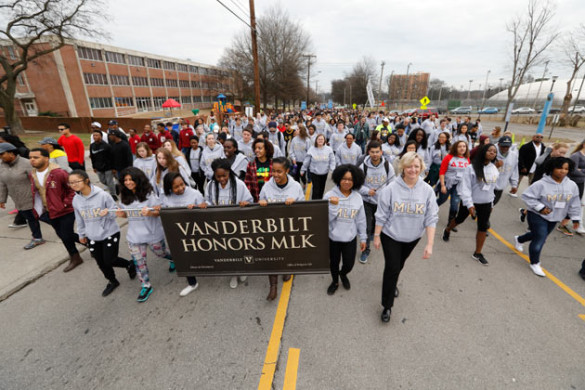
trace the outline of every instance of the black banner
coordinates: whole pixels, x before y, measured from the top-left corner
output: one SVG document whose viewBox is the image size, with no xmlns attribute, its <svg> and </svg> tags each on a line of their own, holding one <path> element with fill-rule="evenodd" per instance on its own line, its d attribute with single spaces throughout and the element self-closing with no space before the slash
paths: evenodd
<svg viewBox="0 0 585 390">
<path fill-rule="evenodd" d="M 244 207 L 222 206 L 203 209 L 162 209 L 160 213 L 167 241 L 179 276 L 216 276 L 329 273 L 328 205 L 326 201 L 297 202 L 289 206 L 282 204 L 270 204 L 265 207 L 255 205 Z"/>
</svg>

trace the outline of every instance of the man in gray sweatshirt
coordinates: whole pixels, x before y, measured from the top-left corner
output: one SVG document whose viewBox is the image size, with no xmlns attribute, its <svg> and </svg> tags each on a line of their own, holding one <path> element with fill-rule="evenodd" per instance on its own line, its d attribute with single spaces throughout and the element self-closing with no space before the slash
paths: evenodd
<svg viewBox="0 0 585 390">
<path fill-rule="evenodd" d="M 375 225 L 375 215 L 377 210 L 378 198 L 378 192 L 388 185 L 392 181 L 395 176 L 395 172 L 392 166 L 383 156 L 381 144 L 377 141 L 372 141 L 368 144 L 367 151 L 367 156 L 360 167 L 365 175 L 365 184 L 358 190 L 362 196 L 366 215 L 367 227 L 367 235 L 366 250 L 362 252 L 359 260 L 362 264 L 366 264 L 370 251 L 370 242 L 373 237 Z"/>
</svg>

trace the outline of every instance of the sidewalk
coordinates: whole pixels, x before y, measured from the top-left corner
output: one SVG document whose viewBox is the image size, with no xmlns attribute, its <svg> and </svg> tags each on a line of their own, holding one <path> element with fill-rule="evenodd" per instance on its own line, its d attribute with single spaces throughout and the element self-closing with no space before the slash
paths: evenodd
<svg viewBox="0 0 585 390">
<path fill-rule="evenodd" d="M 68 262 L 69 256 L 65 248 L 51 226 L 41 222 L 41 230 L 46 243 L 30 250 L 22 249 L 31 240 L 31 232 L 28 227 L 13 229 L 7 226 L 13 222 L 14 214 L 8 214 L 9 211 L 14 210 L 14 203 L 9 196 L 5 210 L 0 209 L 0 240 L 1 244 L 0 257 L 0 302 L 4 300 L 49 272 Z M 87 171 L 93 184 L 99 183 L 97 176 L 93 173 L 87 150 L 86 152 L 86 161 Z M 128 223 L 126 219 L 119 219 L 120 228 Z M 87 249 L 78 243 L 78 249 L 81 254 Z M 86 261 L 78 267 L 88 266 L 90 262 Z M 72 270 L 70 274 L 74 274 L 77 270 Z M 97 185 L 103 188 L 102 184 Z"/>
</svg>

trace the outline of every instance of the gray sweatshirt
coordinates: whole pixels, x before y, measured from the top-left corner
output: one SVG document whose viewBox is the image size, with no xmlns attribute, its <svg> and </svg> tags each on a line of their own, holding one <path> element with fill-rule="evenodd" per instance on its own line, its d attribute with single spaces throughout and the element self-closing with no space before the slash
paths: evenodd
<svg viewBox="0 0 585 390">
<path fill-rule="evenodd" d="M 338 129 L 335 129 L 335 130 L 331 135 L 329 139 L 329 144 L 333 151 L 337 152 L 338 148 L 343 144 L 345 144 L 345 136 L 348 132 L 344 130 L 340 133 Z"/>
<path fill-rule="evenodd" d="M 350 148 L 347 147 L 347 143 L 344 143 L 340 145 L 335 154 L 336 162 L 337 166 L 344 164 L 349 164 L 356 165 L 360 156 L 362 155 L 362 151 L 360 147 L 354 142 Z"/>
<path fill-rule="evenodd" d="M 542 179 L 534 183 L 527 188 L 522 195 L 522 200 L 526 203 L 528 210 L 534 212 L 544 219 L 551 222 L 557 222 L 562 220 L 568 215 L 572 221 L 581 221 L 581 207 L 578 188 L 576 184 L 566 176 L 561 183 L 558 183 L 548 175 L 544 175 Z M 551 214 L 545 215 L 539 213 L 545 206 L 552 210 Z"/>
<path fill-rule="evenodd" d="M 207 145 L 204 149 L 203 154 L 201 160 L 201 169 L 209 181 L 213 177 L 213 172 L 211 168 L 211 163 L 216 159 L 225 157 L 224 150 L 223 152 L 223 147 L 220 143 L 216 143 L 212 151 Z"/>
<path fill-rule="evenodd" d="M 151 155 L 150 157 L 142 158 L 136 158 L 133 163 L 133 166 L 143 171 L 148 179 L 151 180 L 154 176 L 156 169 L 156 163 L 155 156 Z"/>
<path fill-rule="evenodd" d="M 445 185 L 448 190 L 455 186 L 460 182 L 464 175 L 465 171 L 470 164 L 469 158 L 463 157 L 459 157 L 448 154 L 443 160 L 441 164 L 440 175 L 445 175 Z"/>
<path fill-rule="evenodd" d="M 498 170 L 492 162 L 483 167 L 485 182 L 479 182 L 472 165 L 469 165 L 466 169 L 461 180 L 457 186 L 457 191 L 464 206 L 468 208 L 474 207 L 474 204 L 484 204 L 493 202 L 495 196 L 494 192 L 499 175 Z"/>
<path fill-rule="evenodd" d="M 504 157 L 501 153 L 498 146 L 497 158 L 499 161 L 503 161 L 504 165 L 498 168 L 499 172 L 499 176 L 495 186 L 496 190 L 502 190 L 507 187 L 508 183 L 514 188 L 518 187 L 519 174 L 518 167 L 518 152 L 516 151 L 509 150 L 507 156 Z"/>
<path fill-rule="evenodd" d="M 332 172 L 335 168 L 335 157 L 332 150 L 329 146 L 325 145 L 320 148 L 313 146 L 309 149 L 306 155 L 301 169 L 301 173 L 308 171 L 314 174 L 320 175 L 324 175 L 331 171 Z"/>
<path fill-rule="evenodd" d="M 129 244 L 137 245 L 140 244 L 152 244 L 161 242 L 165 238 L 160 217 L 143 216 L 140 210 L 125 211 L 128 218 L 128 228 L 126 238 Z M 162 205 L 158 196 L 152 191 L 144 202 L 135 201 L 128 205 L 120 203 L 120 207 L 123 209 L 141 209 L 144 207 L 152 207 Z"/>
<path fill-rule="evenodd" d="M 233 162 L 231 166 L 231 170 L 239 177 L 242 172 L 246 172 L 249 161 L 243 153 L 237 153 Z"/>
<path fill-rule="evenodd" d="M 426 227 L 435 227 L 438 220 L 438 206 L 436 200 L 436 196 L 431 186 L 419 178 L 417 182 L 413 188 L 408 187 L 401 176 L 398 176 L 392 183 L 383 189 L 379 195 L 378 202 L 378 207 L 375 215 L 376 225 L 383 227 L 383 233 L 395 240 L 401 242 L 412 242 L 423 236 Z"/>
<path fill-rule="evenodd" d="M 382 144 L 382 151 L 384 156 L 389 162 L 393 162 L 396 157 L 401 153 L 403 148 L 402 147 L 398 147 L 394 145 L 390 145 L 386 142 Z"/>
<path fill-rule="evenodd" d="M 205 202 L 202 194 L 196 189 L 186 186 L 183 195 L 177 195 L 172 193 L 168 196 L 162 194 L 161 199 L 162 207 L 185 207 L 191 204 L 198 205 Z"/>
<path fill-rule="evenodd" d="M 274 146 L 278 146 L 278 147 L 281 151 L 285 150 L 285 143 L 283 134 L 277 129 L 273 132 L 269 130 L 269 140 Z"/>
<path fill-rule="evenodd" d="M 87 238 L 94 241 L 102 241 L 120 231 L 119 226 L 116 221 L 116 217 L 115 213 L 110 213 L 102 218 L 99 214 L 102 209 L 114 210 L 118 208 L 111 195 L 98 187 L 91 185 L 91 192 L 87 197 L 78 192 L 74 197 L 72 203 L 74 210 L 77 228 L 77 232 L 80 238 Z"/>
<path fill-rule="evenodd" d="M 585 183 L 585 155 L 580 151 L 575 152 L 570 157 L 575 163 L 575 170 L 569 173 L 570 179 L 577 183 Z"/>
<path fill-rule="evenodd" d="M 367 202 L 373 204 L 378 204 L 379 192 L 391 182 L 395 177 L 395 171 L 391 164 L 388 161 L 388 172 L 386 172 L 385 159 L 382 155 L 380 162 L 377 166 L 374 166 L 371 160 L 370 156 L 366 156 L 363 163 L 360 167 L 366 174 L 364 185 L 359 190 L 364 202 Z M 369 195 L 369 189 L 375 189 L 377 193 L 373 196 Z"/>
<path fill-rule="evenodd" d="M 253 198 L 245 184 L 240 180 L 236 178 L 236 203 L 232 202 L 232 197 L 231 184 L 229 180 L 228 181 L 225 188 L 222 188 L 221 185 L 218 185 L 219 192 L 218 201 L 216 204 L 215 183 L 214 179 L 207 184 L 205 194 L 205 200 L 208 205 L 238 205 L 242 200 L 250 203 L 254 202 Z"/>
<path fill-rule="evenodd" d="M 191 168 L 189 163 L 183 155 L 179 155 L 181 156 L 173 156 L 179 165 L 183 167 L 185 170 L 185 171 L 190 173 L 191 172 Z"/>
<path fill-rule="evenodd" d="M 352 191 L 349 197 L 345 197 L 337 186 L 325 194 L 323 199 L 329 200 L 332 196 L 340 198 L 338 205 L 328 204 L 329 214 L 329 236 L 330 240 L 340 242 L 350 242 L 359 234 L 361 243 L 367 241 L 365 212 L 363 202 L 361 197 L 357 191 Z"/>
<path fill-rule="evenodd" d="M 313 144 L 310 137 L 305 138 L 304 141 L 300 136 L 295 136 L 291 142 L 290 154 L 290 158 L 298 163 L 303 163 L 306 156 L 307 151 L 310 149 Z"/>
<path fill-rule="evenodd" d="M 238 148 L 247 158 L 249 162 L 253 161 L 255 158 L 255 154 L 252 147 L 253 143 L 253 142 L 252 138 L 247 144 L 242 140 L 238 142 Z"/>
<path fill-rule="evenodd" d="M 448 153 L 448 149 L 447 151 L 446 145 L 442 145 L 438 148 L 434 144 L 430 147 L 429 152 L 429 154 L 431 159 L 431 163 L 434 164 L 441 165 L 443 159 Z"/>
<path fill-rule="evenodd" d="M 300 184 L 294 180 L 291 176 L 288 176 L 288 182 L 282 189 L 277 185 L 276 181 L 272 178 L 267 182 L 265 184 L 262 188 L 259 195 L 259 200 L 265 200 L 271 203 L 284 203 L 287 198 L 292 198 L 296 201 L 305 201 L 305 196 Z"/>
</svg>

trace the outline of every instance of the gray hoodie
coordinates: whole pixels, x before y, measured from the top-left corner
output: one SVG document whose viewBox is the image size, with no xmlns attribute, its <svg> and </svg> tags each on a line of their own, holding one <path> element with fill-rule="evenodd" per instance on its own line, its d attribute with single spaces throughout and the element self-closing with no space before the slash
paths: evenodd
<svg viewBox="0 0 585 390">
<path fill-rule="evenodd" d="M 329 146 L 325 145 L 320 148 L 313 146 L 309 149 L 303 162 L 303 165 L 301 169 L 301 173 L 305 173 L 308 169 L 311 173 L 319 175 L 324 175 L 331 171 L 335 170 L 335 157 L 332 150 Z"/>
<path fill-rule="evenodd" d="M 254 151 L 252 147 L 253 143 L 253 139 L 252 139 L 247 143 L 246 143 L 242 140 L 238 141 L 238 150 L 242 152 L 245 155 L 249 162 L 253 161 L 255 159 L 255 155 Z"/>
<path fill-rule="evenodd" d="M 436 200 L 436 196 L 431 186 L 419 178 L 417 182 L 413 188 L 408 187 L 400 175 L 391 183 L 380 192 L 378 199 L 378 207 L 375 216 L 376 226 L 383 226 L 383 233 L 395 240 L 401 242 L 412 242 L 423 236 L 426 227 L 435 227 L 438 220 L 438 206 Z"/>
<path fill-rule="evenodd" d="M 242 172 L 245 174 L 247 170 L 247 167 L 249 162 L 245 155 L 242 153 L 237 153 L 233 162 L 231 166 L 231 170 L 239 177 Z"/>
<path fill-rule="evenodd" d="M 305 201 L 305 196 L 300 184 L 294 180 L 291 176 L 288 176 L 288 183 L 281 189 L 273 178 L 266 182 L 259 194 L 259 200 L 265 200 L 271 203 L 284 203 L 287 198 L 292 198 L 296 201 Z"/>
<path fill-rule="evenodd" d="M 216 143 L 212 151 L 208 146 L 205 146 L 201 160 L 201 169 L 209 181 L 213 177 L 213 172 L 211 168 L 211 163 L 216 159 L 225 157 L 224 150 L 223 152 L 223 147 L 220 143 Z"/>
<path fill-rule="evenodd" d="M 307 151 L 310 149 L 313 144 L 310 137 L 305 138 L 304 141 L 300 136 L 296 136 L 291 140 L 290 154 L 290 158 L 298 163 L 303 163 L 306 156 Z"/>
<path fill-rule="evenodd" d="M 128 228 L 126 238 L 129 244 L 137 245 L 140 244 L 153 244 L 158 243 L 164 240 L 164 233 L 160 217 L 142 216 L 140 209 L 144 207 L 152 207 L 161 205 L 161 201 L 155 193 L 151 192 L 145 201 L 141 202 L 137 200 L 128 205 L 121 203 L 120 206 L 123 209 L 139 209 L 137 210 L 125 211 L 128 219 Z"/>
<path fill-rule="evenodd" d="M 346 129 L 345 129 L 341 132 L 336 128 L 334 132 L 333 131 L 329 140 L 330 147 L 337 153 L 338 148 L 343 144 L 345 144 L 345 136 L 347 133 Z"/>
<path fill-rule="evenodd" d="M 581 221 L 581 207 L 578 188 L 576 184 L 566 176 L 561 183 L 557 183 L 550 175 L 544 175 L 542 179 L 534 183 L 527 188 L 522 195 L 522 200 L 526 203 L 528 210 L 537 214 L 542 218 L 551 222 L 557 222 L 562 220 L 568 215 L 574 221 Z M 545 215 L 539 213 L 545 206 L 552 210 L 551 214 Z"/>
<path fill-rule="evenodd" d="M 208 182 L 205 192 L 205 200 L 208 205 L 238 205 L 242 200 L 250 203 L 254 202 L 253 198 L 245 184 L 240 180 L 236 178 L 236 202 L 232 203 L 232 193 L 229 179 L 224 189 L 219 184 L 218 187 L 219 191 L 218 202 L 215 202 L 216 197 L 215 190 L 215 181 L 213 180 Z"/>
<path fill-rule="evenodd" d="M 474 204 L 484 204 L 493 202 L 495 196 L 494 192 L 499 175 L 498 169 L 496 167 L 492 162 L 483 167 L 485 182 L 479 182 L 472 165 L 469 165 L 466 169 L 461 180 L 457 186 L 457 192 L 460 197 L 463 204 L 466 208 L 474 207 Z"/>
<path fill-rule="evenodd" d="M 72 203 L 74 210 L 77 227 L 77 232 L 80 238 L 87 238 L 94 241 L 102 241 L 120 231 L 119 226 L 116 221 L 116 217 L 115 213 L 110 213 L 102 218 L 99 214 L 102 209 L 114 210 L 118 208 L 110 194 L 98 187 L 91 185 L 91 192 L 87 197 L 78 192 L 74 197 Z"/>
<path fill-rule="evenodd" d="M 509 184 L 514 188 L 518 187 L 519 174 L 518 167 L 518 152 L 510 149 L 505 157 L 501 153 L 499 147 L 497 147 L 497 158 L 499 161 L 503 161 L 504 164 L 499 168 L 499 175 L 498 179 L 496 183 L 496 190 L 503 190 Z"/>
<path fill-rule="evenodd" d="M 344 143 L 339 146 L 337 150 L 335 155 L 336 161 L 337 166 L 344 164 L 349 164 L 356 165 L 360 156 L 362 155 L 362 151 L 360 147 L 354 142 L 350 148 L 347 147 L 347 143 Z"/>
<path fill-rule="evenodd" d="M 382 149 L 383 155 L 388 161 L 392 163 L 397 156 L 402 152 L 403 148 L 404 147 L 400 147 L 393 145 L 391 145 L 386 142 L 382 144 Z"/>
<path fill-rule="evenodd" d="M 372 164 L 370 156 L 366 156 L 363 163 L 360 167 L 366 174 L 364 185 L 359 190 L 364 202 L 367 202 L 373 204 L 378 204 L 378 199 L 380 191 L 395 179 L 395 171 L 391 164 L 388 161 L 388 172 L 386 172 L 385 159 L 382 155 L 379 165 L 375 166 Z M 369 195 L 369 189 L 375 189 L 377 193 L 373 196 Z M 367 170 L 363 168 L 367 166 Z"/>
<path fill-rule="evenodd" d="M 186 186 L 183 195 L 177 195 L 173 193 L 167 196 L 163 194 L 160 198 L 163 207 L 185 207 L 191 204 L 198 205 L 205 202 L 202 194 L 196 189 Z"/>
<path fill-rule="evenodd" d="M 151 181 L 155 174 L 157 164 L 156 163 L 155 156 L 151 155 L 150 157 L 142 158 L 136 158 L 133 163 L 133 166 L 143 171 L 148 179 Z"/>
<path fill-rule="evenodd" d="M 332 196 L 340 198 L 338 205 L 328 204 L 329 214 L 329 236 L 330 240 L 340 242 L 350 242 L 359 234 L 361 243 L 367 241 L 365 212 L 363 202 L 361 197 L 357 191 L 352 191 L 349 197 L 345 197 L 337 186 L 325 194 L 323 199 L 329 200 Z"/>
<path fill-rule="evenodd" d="M 269 131 L 269 136 L 268 140 L 275 146 L 279 146 L 278 147 L 281 151 L 285 150 L 285 143 L 283 134 L 277 129 L 274 131 Z"/>
</svg>

